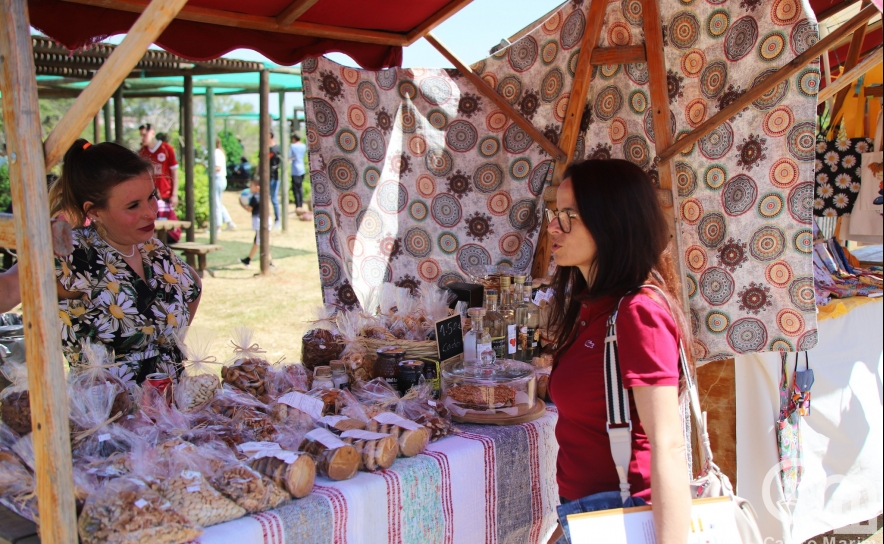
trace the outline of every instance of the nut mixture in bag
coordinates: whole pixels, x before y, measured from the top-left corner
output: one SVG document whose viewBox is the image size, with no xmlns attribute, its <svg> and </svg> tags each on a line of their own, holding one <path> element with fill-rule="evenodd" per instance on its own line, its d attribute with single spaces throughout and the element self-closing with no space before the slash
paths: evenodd
<svg viewBox="0 0 884 544">
<path fill-rule="evenodd" d="M 129 389 L 136 384 L 130 380 L 127 384 L 119 375 L 121 366 L 115 362 L 114 351 L 102 343 L 89 341 L 85 339 L 80 341 L 79 363 L 71 365 L 71 373 L 69 381 L 72 391 L 85 392 L 95 386 L 107 383 L 113 384 L 116 388 L 117 392 L 111 407 L 110 415 L 121 413 L 124 417 L 132 411 L 132 401 Z"/>
<path fill-rule="evenodd" d="M 190 522 L 202 527 L 206 527 L 240 518 L 246 514 L 245 509 L 216 491 L 200 472 L 184 469 L 152 486 L 159 493 L 169 501 L 174 509 Z"/>
<path fill-rule="evenodd" d="M 30 400 L 28 388 L 28 372 L 25 364 L 6 361 L 0 370 L 11 385 L 0 392 L 0 420 L 11 429 L 21 435 L 31 433 L 31 415 Z"/>
<path fill-rule="evenodd" d="M 232 342 L 234 349 L 233 357 L 226 366 L 222 367 L 221 376 L 224 383 L 250 394 L 265 403 L 270 401 L 268 381 L 272 374 L 272 370 L 268 361 L 263 356 L 264 352 L 257 343 L 252 342 L 253 332 L 248 328 L 238 325 L 234 331 L 234 338 Z"/>
<path fill-rule="evenodd" d="M 433 398 L 432 384 L 421 378 L 418 387 L 414 388 L 400 400 L 395 411 L 398 415 L 422 425 L 430 431 L 430 440 L 435 441 L 450 434 L 452 430 L 451 414 L 442 401 L 438 401 Z"/>
<path fill-rule="evenodd" d="M 190 412 L 210 401 L 221 384 L 215 365 L 219 365 L 216 358 L 208 353 L 216 335 L 208 331 L 190 328 L 185 328 L 176 339 L 184 358 L 183 363 L 184 370 L 174 390 L 174 398 L 177 408 L 183 412 Z"/>
</svg>

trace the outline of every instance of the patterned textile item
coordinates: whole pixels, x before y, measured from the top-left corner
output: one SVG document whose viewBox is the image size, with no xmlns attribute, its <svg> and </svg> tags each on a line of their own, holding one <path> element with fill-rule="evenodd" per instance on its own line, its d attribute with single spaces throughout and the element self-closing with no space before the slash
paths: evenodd
<svg viewBox="0 0 884 544">
<path fill-rule="evenodd" d="M 781 481 L 786 501 L 794 500 L 803 472 L 801 457 L 800 416 L 789 390 L 787 371 L 787 353 L 781 353 L 782 369 L 780 383 L 780 410 L 776 427 L 779 452 Z M 795 373 L 793 373 L 793 382 L 795 379 Z"/>
<path fill-rule="evenodd" d="M 814 215 L 828 217 L 840 216 L 851 213 L 859 195 L 861 184 L 861 155 L 871 150 L 873 141 L 867 138 L 854 138 L 831 141 L 818 141 L 816 145 L 815 177 L 816 189 L 816 197 L 814 201 Z"/>
<path fill-rule="evenodd" d="M 285 543 L 385 544 L 395 542 L 428 544 L 545 543 L 556 522 L 555 508 L 559 501 L 555 479 L 557 448 L 554 432 L 557 417 L 555 407 L 548 406 L 546 415 L 531 423 L 504 427 L 458 424 L 459 432 L 431 444 L 424 453 L 413 458 L 399 458 L 391 469 L 374 473 L 360 473 L 352 480 L 337 482 L 318 477 L 312 495 L 275 510 L 207 528 L 197 542 L 202 544 Z"/>
</svg>

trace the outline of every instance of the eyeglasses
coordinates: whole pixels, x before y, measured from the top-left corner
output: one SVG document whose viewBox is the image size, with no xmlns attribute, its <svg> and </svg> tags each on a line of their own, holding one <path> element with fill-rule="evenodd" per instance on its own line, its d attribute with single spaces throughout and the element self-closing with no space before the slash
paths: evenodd
<svg viewBox="0 0 884 544">
<path fill-rule="evenodd" d="M 570 210 L 555 210 L 547 208 L 545 211 L 548 223 L 552 223 L 554 219 L 558 219 L 559 226 L 564 233 L 571 233 L 571 218 L 579 218 L 579 214 Z"/>
</svg>

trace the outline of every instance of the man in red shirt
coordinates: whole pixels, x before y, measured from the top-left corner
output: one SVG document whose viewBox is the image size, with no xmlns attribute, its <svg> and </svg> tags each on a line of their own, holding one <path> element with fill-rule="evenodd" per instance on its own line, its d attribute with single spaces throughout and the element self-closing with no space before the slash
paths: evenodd
<svg viewBox="0 0 884 544">
<path fill-rule="evenodd" d="M 156 139 L 156 133 L 151 124 L 147 123 L 139 127 L 142 144 L 139 155 L 150 160 L 153 164 L 153 169 L 154 182 L 159 194 L 159 198 L 167 202 L 172 209 L 176 208 L 178 201 L 178 163 L 172 146 Z"/>
</svg>

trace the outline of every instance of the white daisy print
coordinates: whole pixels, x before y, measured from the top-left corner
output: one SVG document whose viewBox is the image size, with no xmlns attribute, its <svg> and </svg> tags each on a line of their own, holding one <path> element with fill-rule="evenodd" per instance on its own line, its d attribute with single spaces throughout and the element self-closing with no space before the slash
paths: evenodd
<svg viewBox="0 0 884 544">
<path fill-rule="evenodd" d="M 815 164 L 814 169 L 815 171 L 819 171 L 822 170 L 823 166 L 823 164 L 821 160 L 819 159 L 815 159 Z"/>
<path fill-rule="evenodd" d="M 831 168 L 836 167 L 838 163 L 840 158 L 838 153 L 834 151 L 830 151 L 825 154 L 823 158 L 826 164 Z"/>
<path fill-rule="evenodd" d="M 817 210 L 822 210 L 825 205 L 825 201 L 821 198 L 816 198 L 814 201 L 814 208 Z"/>
<path fill-rule="evenodd" d="M 849 150 L 851 146 L 851 143 L 849 139 L 838 139 L 835 145 L 838 150 L 843 152 Z"/>
<path fill-rule="evenodd" d="M 837 212 L 832 208 L 828 208 L 823 211 L 823 216 L 826 217 L 837 217 Z"/>
<path fill-rule="evenodd" d="M 820 154 L 825 152 L 827 147 L 827 142 L 823 141 L 818 141 L 816 145 L 816 153 Z"/>
<path fill-rule="evenodd" d="M 830 198 L 834 194 L 834 190 L 831 185 L 827 184 L 820 184 L 817 188 L 817 192 L 820 197 L 825 199 Z"/>
<path fill-rule="evenodd" d="M 121 293 L 115 294 L 109 291 L 104 291 L 96 301 L 96 305 L 106 309 L 106 313 L 98 318 L 98 323 L 108 322 L 114 331 L 119 330 L 124 336 L 128 336 L 135 332 L 136 319 L 138 315 L 138 311 L 133 300 L 125 293 Z"/>
<path fill-rule="evenodd" d="M 849 175 L 843 173 L 836 176 L 835 181 L 836 186 L 841 189 L 847 189 L 853 181 Z"/>
<path fill-rule="evenodd" d="M 825 173 L 821 173 L 816 176 L 816 179 L 817 183 L 822 184 L 828 183 L 829 179 L 829 175 Z"/>
<path fill-rule="evenodd" d="M 860 183 L 856 182 L 852 182 L 849 189 L 853 193 L 859 193 L 861 188 L 861 187 Z"/>
<path fill-rule="evenodd" d="M 855 150 L 859 153 L 864 153 L 868 152 L 870 147 L 869 146 L 868 142 L 865 140 L 861 140 L 856 143 Z"/>
<path fill-rule="evenodd" d="M 846 155 L 842 160 L 841 164 L 843 168 L 847 169 L 852 168 L 857 165 L 857 160 L 855 155 Z"/>
<path fill-rule="evenodd" d="M 849 203 L 849 200 L 846 194 L 842 193 L 835 195 L 833 201 L 835 206 L 840 209 L 844 209 Z"/>
</svg>

